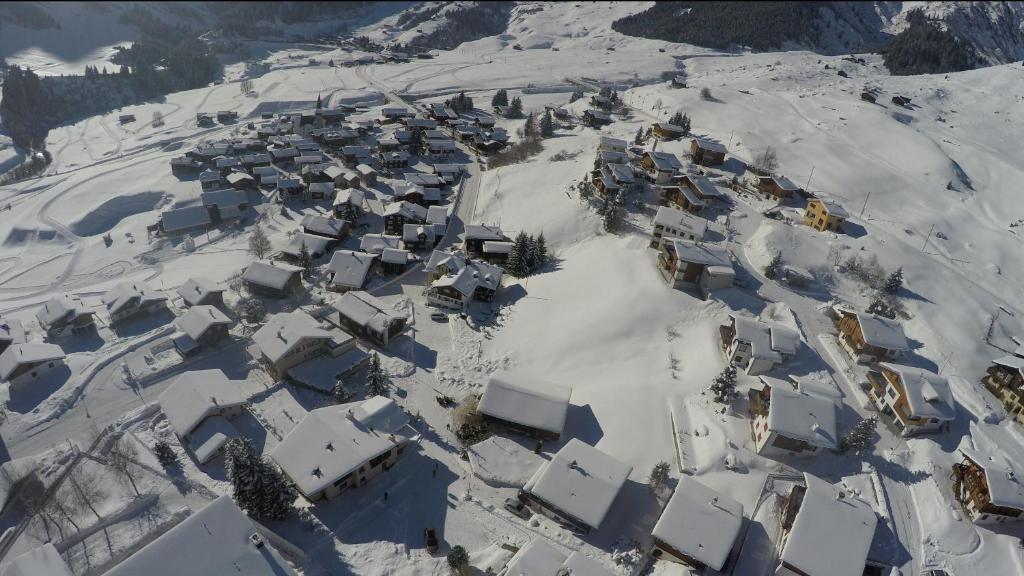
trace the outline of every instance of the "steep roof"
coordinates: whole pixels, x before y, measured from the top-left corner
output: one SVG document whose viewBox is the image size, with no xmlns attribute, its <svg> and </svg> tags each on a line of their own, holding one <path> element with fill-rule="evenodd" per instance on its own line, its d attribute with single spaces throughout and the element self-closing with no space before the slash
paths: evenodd
<svg viewBox="0 0 1024 576">
<path fill-rule="evenodd" d="M 384 332 L 392 322 L 407 320 L 408 316 L 404 313 L 388 306 L 383 301 L 365 291 L 348 291 L 340 299 L 333 303 L 333 307 L 343 316 L 355 323 L 377 332 Z"/>
<path fill-rule="evenodd" d="M 897 374 L 903 386 L 906 395 L 910 416 L 914 418 L 934 418 L 940 420 L 950 420 L 955 419 L 956 413 L 953 395 L 948 381 L 945 377 L 923 369 L 914 367 L 889 363 L 880 363 L 879 365 Z"/>
<path fill-rule="evenodd" d="M 333 275 L 330 281 L 331 285 L 359 289 L 363 287 L 374 263 L 378 256 L 370 253 L 347 250 L 337 250 L 333 255 L 327 267 L 327 272 Z"/>
<path fill-rule="evenodd" d="M 102 296 L 102 301 L 112 315 L 116 313 L 132 303 L 137 307 L 150 302 L 166 301 L 166 297 L 160 292 L 155 290 L 142 281 L 120 283 Z"/>
<path fill-rule="evenodd" d="M 331 239 L 322 236 L 301 232 L 293 235 L 286 246 L 281 251 L 281 253 L 295 258 L 301 257 L 302 246 L 305 245 L 307 252 L 311 255 L 322 255 L 327 251 L 327 247 Z"/>
<path fill-rule="evenodd" d="M 280 290 L 285 288 L 292 277 L 302 272 L 302 268 L 282 263 L 272 263 L 267 261 L 257 260 L 249 264 L 242 276 L 243 280 L 257 285 Z"/>
<path fill-rule="evenodd" d="M 508 240 L 499 227 L 495 226 L 481 225 L 474 225 L 470 224 L 465 226 L 464 237 L 466 239 L 497 240 Z"/>
<path fill-rule="evenodd" d="M 222 312 L 214 306 L 206 305 L 197 305 L 191 307 L 188 311 L 176 320 L 177 326 L 193 340 L 197 341 L 207 330 L 216 325 L 231 325 L 232 321 Z"/>
<path fill-rule="evenodd" d="M 253 340 L 265 357 L 273 363 L 277 362 L 294 349 L 298 345 L 308 339 L 331 339 L 331 335 L 325 330 L 311 317 L 303 312 L 279 313 L 271 317 L 265 325 L 253 335 Z"/>
<path fill-rule="evenodd" d="M 684 231 L 699 239 L 704 237 L 708 226 L 708 220 L 696 216 L 688 212 L 667 206 L 662 206 L 658 208 L 653 224 L 670 227 Z"/>
<path fill-rule="evenodd" d="M 389 204 L 385 209 L 384 216 L 399 215 L 408 220 L 425 221 L 427 213 L 427 208 L 414 203 L 403 200 L 396 203 Z"/>
<path fill-rule="evenodd" d="M 834 400 L 809 390 L 796 390 L 789 382 L 761 375 L 762 382 L 771 387 L 771 394 L 767 421 L 768 429 L 786 437 L 805 441 L 820 448 L 834 449 L 838 447 L 838 409 Z"/>
<path fill-rule="evenodd" d="M 205 278 L 189 278 L 184 284 L 177 289 L 177 292 L 189 306 L 194 306 L 211 294 L 217 293 L 221 293 L 225 290 L 214 282 Z"/>
<path fill-rule="evenodd" d="M 573 437 L 553 458 L 538 469 L 524 487 L 525 491 L 592 528 L 598 528 L 604 519 L 632 470 L 631 466 Z"/>
<path fill-rule="evenodd" d="M 478 411 L 486 415 L 532 428 L 560 434 L 564 427 L 569 405 L 571 389 L 567 386 L 532 377 L 505 372 L 491 374 L 478 406 Z"/>
<path fill-rule="evenodd" d="M 743 523 L 743 506 L 735 500 L 712 489 L 689 476 L 683 475 L 679 480 L 674 492 L 652 532 L 655 537 L 676 550 L 716 570 L 720 570 L 731 552 Z"/>
<path fill-rule="evenodd" d="M 399 248 L 402 237 L 382 234 L 370 234 L 365 234 L 361 237 L 360 244 L 360 250 L 364 252 L 373 253 L 380 253 L 386 248 Z"/>
<path fill-rule="evenodd" d="M 542 538 L 535 538 L 516 552 L 506 565 L 503 576 L 608 576 L 613 576 L 612 572 L 597 562 L 578 551 L 574 551 L 567 555 L 554 547 Z"/>
<path fill-rule="evenodd" d="M 677 171 L 681 169 L 682 165 L 679 159 L 672 153 L 660 151 L 648 151 L 646 154 L 654 164 L 657 169 L 661 171 Z"/>
<path fill-rule="evenodd" d="M 726 153 L 727 151 L 726 147 L 720 143 L 705 139 L 699 138 L 695 138 L 694 141 L 696 141 L 699 149 L 701 149 L 715 152 Z"/>
<path fill-rule="evenodd" d="M 179 436 L 184 437 L 194 430 L 206 417 L 232 407 L 241 405 L 248 401 L 239 381 L 229 380 L 221 370 L 211 369 L 186 372 L 178 376 L 158 398 L 158 402 L 170 425 Z"/>
<path fill-rule="evenodd" d="M 837 218 L 844 219 L 848 219 L 850 215 L 848 211 L 839 204 L 833 200 L 819 197 L 815 199 L 822 204 L 828 214 Z"/>
<path fill-rule="evenodd" d="M 1019 456 L 1023 448 L 1016 436 L 1007 429 L 1000 429 L 989 427 L 982 433 L 976 425 L 971 424 L 971 435 L 964 435 L 959 451 L 984 470 L 990 498 L 993 505 L 1024 511 L 1024 471 Z"/>
<path fill-rule="evenodd" d="M 731 259 L 727 250 L 723 248 L 703 243 L 699 243 L 686 240 L 675 239 L 672 241 L 676 254 L 677 260 L 684 262 L 702 264 L 709 266 L 720 266 L 732 268 L 732 264 Z"/>
<path fill-rule="evenodd" d="M 36 318 L 43 327 L 47 327 L 59 321 L 63 320 L 68 322 L 72 321 L 79 316 L 93 313 L 84 304 L 78 296 L 66 294 L 62 294 L 53 297 L 42 305 L 44 306 L 38 310 L 36 314 Z"/>
<path fill-rule="evenodd" d="M 864 340 L 867 344 L 881 348 L 891 350 L 904 351 L 909 349 L 902 325 L 898 321 L 862 312 L 855 313 L 861 329 Z"/>
</svg>

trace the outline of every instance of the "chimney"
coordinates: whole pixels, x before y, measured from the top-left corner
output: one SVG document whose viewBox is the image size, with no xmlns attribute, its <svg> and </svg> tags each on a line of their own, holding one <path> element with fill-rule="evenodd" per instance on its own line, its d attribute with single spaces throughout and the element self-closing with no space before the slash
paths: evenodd
<svg viewBox="0 0 1024 576">
<path fill-rule="evenodd" d="M 576 460 L 574 460 L 570 463 L 569 467 L 572 469 L 577 469 L 579 468 L 578 463 Z"/>
</svg>

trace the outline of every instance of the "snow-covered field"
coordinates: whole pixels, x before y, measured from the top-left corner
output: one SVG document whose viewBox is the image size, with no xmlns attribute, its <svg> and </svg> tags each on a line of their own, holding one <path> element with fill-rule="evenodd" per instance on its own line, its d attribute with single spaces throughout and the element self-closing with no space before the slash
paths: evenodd
<svg viewBox="0 0 1024 576">
<path fill-rule="evenodd" d="M 1003 410 L 979 383 L 992 358 L 1004 354 L 985 340 L 1011 350 L 1022 333 L 1020 240 L 1012 224 L 1024 217 L 1018 185 L 1024 178 L 1024 153 L 1017 144 L 1024 125 L 1024 68 L 1008 65 L 940 76 L 890 77 L 872 54 L 864 65 L 804 52 L 722 55 L 698 48 L 620 36 L 609 23 L 644 4 L 519 5 L 506 34 L 465 44 L 430 60 L 352 67 L 322 65 L 346 54 L 310 45 L 273 47 L 248 96 L 239 89 L 245 66 L 229 65 L 226 82 L 96 116 L 51 131 L 47 144 L 55 159 L 45 176 L 0 189 L 0 276 L 0 317 L 21 319 L 30 326 L 30 340 L 44 339 L 33 314 L 51 296 L 70 291 L 99 309 L 99 295 L 122 279 L 142 279 L 170 295 L 192 275 L 224 283 L 248 264 L 247 232 L 229 229 L 196 239 L 195 252 L 148 234 L 162 209 L 198 202 L 199 182 L 172 176 L 168 161 L 201 143 L 239 135 L 264 112 L 310 108 L 320 95 L 329 106 L 361 101 L 372 119 L 389 92 L 411 102 L 436 102 L 463 90 L 486 109 L 495 90 L 506 87 L 530 112 L 561 105 L 580 115 L 587 102 L 568 103 L 574 84 L 615 83 L 632 113 L 600 131 L 577 126 L 559 129 L 538 156 L 524 163 L 477 172 L 467 185 L 462 222 L 499 225 L 507 234 L 544 232 L 555 262 L 524 280 L 507 277 L 495 303 L 477 310 L 473 321 L 433 322 L 422 296 L 422 274 L 416 273 L 377 291 L 386 301 L 411 303 L 415 329 L 381 352 L 397 386 L 396 401 L 418 419 L 419 445 L 390 472 L 356 492 L 311 508 L 312 520 L 274 526 L 306 551 L 305 574 L 438 574 L 444 562 L 423 550 L 422 528 L 435 525 L 447 545 L 462 544 L 479 567 L 505 544 L 523 545 L 534 537 L 546 537 L 564 551 L 580 550 L 625 575 L 612 555 L 648 538 L 661 506 L 646 486 L 651 468 L 662 460 L 741 502 L 757 524 L 771 521 L 770 505 L 756 509 L 770 475 L 808 471 L 857 488 L 897 540 L 882 549 L 905 576 L 933 567 L 954 574 L 1024 574 L 1018 543 L 1024 526 L 975 527 L 952 498 L 949 477 L 962 437 L 976 435 L 1022 445 L 1019 425 L 999 418 Z M 887 271 L 904 268 L 905 330 L 914 350 L 903 360 L 953 378 L 958 417 L 946 433 L 904 441 L 881 424 L 875 452 L 866 458 L 826 453 L 815 459 L 768 460 L 754 450 L 744 405 L 754 377 L 740 376 L 740 399 L 725 411 L 704 392 L 725 365 L 717 331 L 731 313 L 785 310 L 802 334 L 801 352 L 771 375 L 815 376 L 836 382 L 844 398 L 840 433 L 874 412 L 862 406 L 857 369 L 827 343 L 836 329 L 820 308 L 832 297 L 864 308 L 871 294 L 831 264 L 835 256 L 874 256 Z M 725 183 L 769 145 L 778 151 L 780 173 L 852 212 L 846 234 L 823 233 L 762 215 L 768 202 L 731 191 L 729 220 L 712 226 L 734 255 L 745 285 L 707 300 L 665 286 L 648 245 L 654 206 L 632 206 L 623 232 L 604 233 L 600 216 L 579 197 L 574 185 L 593 169 L 594 151 L 602 134 L 625 139 L 680 110 L 690 115 L 694 134 L 727 144 L 733 160 L 710 175 Z M 138 437 L 148 470 L 141 483 L 157 500 L 139 502 L 124 485 L 108 491 L 103 514 L 116 515 L 131 503 L 154 520 L 148 524 L 125 518 L 110 523 L 111 543 L 95 532 L 73 549 L 71 566 L 100 563 L 230 487 L 216 464 L 199 467 L 186 458 L 182 477 L 201 488 L 175 491 L 147 450 L 153 438 L 174 438 L 162 416 L 144 411 L 169 381 L 156 377 L 139 394 L 117 377 L 119 363 L 144 367 L 149 344 L 165 337 L 171 324 L 153 323 L 120 334 L 102 325 L 95 342 L 68 344 L 69 374 L 32 399 L 11 398 L 2 434 L 8 458 L 30 457 L 69 441 L 86 448 L 96 427 L 118 422 Z M 562 445 L 545 443 L 543 455 L 503 439 L 478 447 L 463 461 L 437 394 L 460 399 L 479 390 L 494 369 L 527 368 L 573 389 L 564 439 L 578 438 L 633 466 L 628 483 L 601 528 L 581 538 L 547 520 L 523 521 L 501 508 L 537 462 Z M 307 390 L 276 389 L 240 346 L 195 360 L 195 369 L 217 367 L 247 382 L 254 396 L 250 427 L 269 451 L 319 399 Z M 272 245 L 280 249 L 304 213 L 323 213 L 329 205 L 294 205 L 288 215 L 261 203 Z M 6 59 L 52 73 L 73 72 L 97 54 L 55 57 L 23 46 Z M 762 269 L 778 251 L 785 263 L 812 271 L 816 282 L 801 291 L 763 277 Z M 771 554 L 754 532 L 733 574 L 764 574 Z M 238 111 L 239 124 L 200 129 L 196 112 Z M 658 150 L 688 156 L 688 141 L 658 142 Z M 44 540 L 36 527 L 12 548 L 20 552 Z M 662 74 L 686 75 L 690 88 L 673 89 Z M 865 87 L 881 91 L 876 104 L 860 100 Z M 913 99 L 908 109 L 889 103 L 896 93 Z M 682 573 L 660 561 L 654 574 Z M 499 120 L 513 134 L 523 121 Z M 121 126 L 117 115 L 129 113 L 138 121 Z M 782 212 L 800 221 L 797 205 Z M 158 111 L 165 125 L 149 122 Z"/>
</svg>

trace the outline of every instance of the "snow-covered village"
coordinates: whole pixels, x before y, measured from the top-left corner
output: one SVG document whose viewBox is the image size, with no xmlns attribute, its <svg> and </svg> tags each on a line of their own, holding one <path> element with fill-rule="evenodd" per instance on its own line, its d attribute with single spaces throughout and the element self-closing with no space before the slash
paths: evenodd
<svg viewBox="0 0 1024 576">
<path fill-rule="evenodd" d="M 1019 267 L 1024 217 L 1024 8 L 1018 2 L 9 2 L 0 8 L 0 576 L 476 576 L 1024 576 L 1024 267 Z"/>
</svg>

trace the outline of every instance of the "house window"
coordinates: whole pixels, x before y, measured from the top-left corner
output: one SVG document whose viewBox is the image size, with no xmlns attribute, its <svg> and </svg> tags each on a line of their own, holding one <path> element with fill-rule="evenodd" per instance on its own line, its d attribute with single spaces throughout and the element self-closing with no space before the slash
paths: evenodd
<svg viewBox="0 0 1024 576">
<path fill-rule="evenodd" d="M 887 395 L 894 399 L 898 396 L 895 390 L 892 386 L 888 386 L 886 390 Z"/>
</svg>

